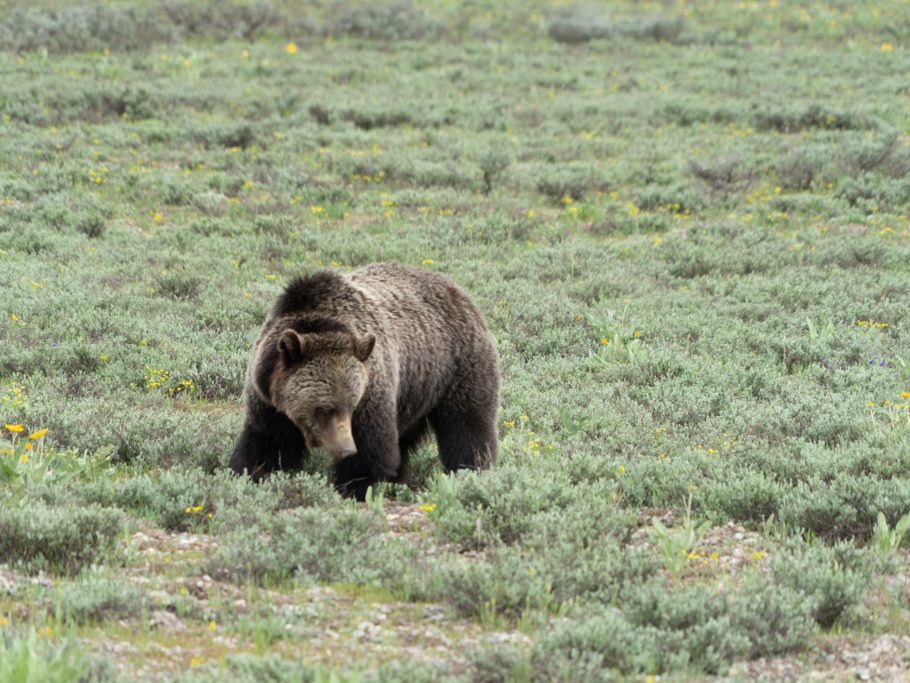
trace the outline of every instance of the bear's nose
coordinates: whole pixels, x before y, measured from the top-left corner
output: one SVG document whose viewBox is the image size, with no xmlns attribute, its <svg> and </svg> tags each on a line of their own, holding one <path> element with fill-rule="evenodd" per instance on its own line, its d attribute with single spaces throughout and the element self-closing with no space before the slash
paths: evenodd
<svg viewBox="0 0 910 683">
<path fill-rule="evenodd" d="M 340 451 L 342 459 L 356 454 L 358 449 L 352 444 L 348 445 L 345 445 L 341 447 Z"/>
</svg>

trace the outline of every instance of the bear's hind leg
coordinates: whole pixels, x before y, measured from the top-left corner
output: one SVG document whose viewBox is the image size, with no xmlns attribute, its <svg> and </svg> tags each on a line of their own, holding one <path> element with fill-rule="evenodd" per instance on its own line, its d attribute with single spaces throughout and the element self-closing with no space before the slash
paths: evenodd
<svg viewBox="0 0 910 683">
<path fill-rule="evenodd" d="M 446 472 L 462 469 L 484 469 L 494 464 L 497 455 L 496 406 L 478 405 L 466 409 L 459 404 L 444 402 L 433 411 L 430 417 L 430 422 L 436 434 L 439 453 Z"/>
</svg>

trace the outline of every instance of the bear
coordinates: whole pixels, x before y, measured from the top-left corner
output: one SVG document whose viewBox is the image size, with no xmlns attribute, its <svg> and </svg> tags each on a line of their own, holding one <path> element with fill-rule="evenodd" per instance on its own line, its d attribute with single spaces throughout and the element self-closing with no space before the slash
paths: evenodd
<svg viewBox="0 0 910 683">
<path fill-rule="evenodd" d="M 258 479 L 273 470 L 297 470 L 311 449 L 322 448 L 333 461 L 335 488 L 344 496 L 364 500 L 368 487 L 380 481 L 401 481 L 409 454 L 433 431 L 444 470 L 483 469 L 494 465 L 497 455 L 497 420 L 500 380 L 498 360 L 492 337 L 479 310 L 459 286 L 438 272 L 388 262 L 369 265 L 351 272 L 320 271 L 292 279 L 269 312 L 250 356 L 244 385 L 245 423 L 230 459 L 230 468 Z"/>
</svg>

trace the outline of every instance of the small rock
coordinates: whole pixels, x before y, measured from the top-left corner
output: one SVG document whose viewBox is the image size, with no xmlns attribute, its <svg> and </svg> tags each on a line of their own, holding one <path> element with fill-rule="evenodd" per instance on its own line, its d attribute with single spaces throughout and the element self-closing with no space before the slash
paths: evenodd
<svg viewBox="0 0 910 683">
<path fill-rule="evenodd" d="M 39 575 L 31 579 L 31 583 L 47 588 L 53 587 L 53 581 L 49 579 L 41 573 Z"/>
<path fill-rule="evenodd" d="M 150 620 L 150 626 L 157 628 L 163 628 L 171 632 L 184 632 L 187 628 L 185 624 L 174 614 L 165 610 L 157 610 L 152 612 Z"/>
</svg>

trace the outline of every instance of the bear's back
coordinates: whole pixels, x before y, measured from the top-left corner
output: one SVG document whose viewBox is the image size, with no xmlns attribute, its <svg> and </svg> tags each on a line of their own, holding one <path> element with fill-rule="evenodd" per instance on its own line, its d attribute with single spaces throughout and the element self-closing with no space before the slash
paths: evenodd
<svg viewBox="0 0 910 683">
<path fill-rule="evenodd" d="M 481 314 L 460 287 L 444 275 L 429 270 L 414 268 L 396 263 L 382 263 L 367 266 L 346 276 L 350 283 L 365 296 L 369 316 L 378 324 L 374 329 L 380 338 L 377 347 L 380 353 L 389 352 L 394 359 L 398 381 L 399 418 L 407 425 L 410 417 L 425 415 L 426 406 L 435 403 L 451 384 L 466 362 L 471 363 L 480 355 L 495 367 L 496 357 L 491 338 Z"/>
<path fill-rule="evenodd" d="M 368 265 L 345 276 L 352 285 L 363 292 L 375 304 L 391 317 L 405 319 L 410 323 L 433 320 L 448 327 L 452 325 L 476 325 L 478 321 L 485 328 L 480 313 L 462 289 L 446 276 L 433 271 L 411 267 L 394 262 Z"/>
</svg>

